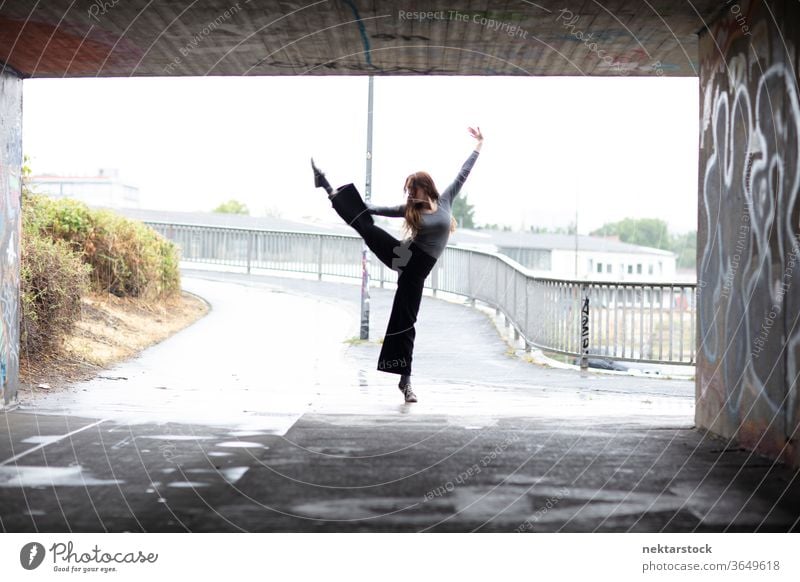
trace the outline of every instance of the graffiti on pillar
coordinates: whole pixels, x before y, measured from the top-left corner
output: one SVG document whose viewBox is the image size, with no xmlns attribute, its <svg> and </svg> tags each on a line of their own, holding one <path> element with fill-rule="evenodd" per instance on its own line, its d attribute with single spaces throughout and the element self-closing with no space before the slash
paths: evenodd
<svg viewBox="0 0 800 582">
<path fill-rule="evenodd" d="M 19 273 L 20 199 L 21 139 L 21 80 L 5 72 L 0 77 L 0 406 L 15 396 L 19 362 Z"/>
<path fill-rule="evenodd" d="M 772 19 L 780 3 L 755 1 L 730 6 L 700 40 L 701 66 L 701 144 L 698 249 L 698 281 L 703 283 L 698 305 L 697 420 L 699 425 L 770 455 L 798 460 L 789 440 L 798 422 L 797 386 L 787 380 L 797 376 L 800 345 L 800 324 L 794 325 L 798 313 L 800 289 L 800 237 L 798 193 L 800 186 L 800 101 L 798 97 L 795 46 L 799 40 L 796 27 L 787 42 L 787 31 L 779 29 L 776 22 L 789 22 L 793 18 Z"/>
</svg>

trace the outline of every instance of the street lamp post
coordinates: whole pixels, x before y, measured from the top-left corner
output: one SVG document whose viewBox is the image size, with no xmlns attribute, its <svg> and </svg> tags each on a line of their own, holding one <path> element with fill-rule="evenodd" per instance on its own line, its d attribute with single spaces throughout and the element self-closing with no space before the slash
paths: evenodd
<svg viewBox="0 0 800 582">
<path fill-rule="evenodd" d="M 369 336 L 369 323 L 370 307 L 369 284 L 369 250 L 365 243 L 362 246 L 362 276 L 361 299 L 361 314 L 360 339 L 364 340 L 368 340 Z M 365 201 L 369 203 L 371 199 L 372 150 L 373 116 L 373 84 L 374 78 L 371 74 L 368 79 L 368 109 L 367 132 L 366 165 L 365 194 Z"/>
</svg>

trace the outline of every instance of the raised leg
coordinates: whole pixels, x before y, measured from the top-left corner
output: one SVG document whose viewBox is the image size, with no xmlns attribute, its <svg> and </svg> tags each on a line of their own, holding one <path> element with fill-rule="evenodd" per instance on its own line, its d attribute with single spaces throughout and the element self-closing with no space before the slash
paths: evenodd
<svg viewBox="0 0 800 582">
<path fill-rule="evenodd" d="M 371 215 L 357 190 L 351 183 L 335 190 L 330 198 L 333 207 L 343 220 L 349 224 L 364 240 L 370 250 L 387 266 L 397 271 L 398 257 L 402 258 L 405 248 L 401 241 L 380 227 L 375 225 Z"/>
</svg>

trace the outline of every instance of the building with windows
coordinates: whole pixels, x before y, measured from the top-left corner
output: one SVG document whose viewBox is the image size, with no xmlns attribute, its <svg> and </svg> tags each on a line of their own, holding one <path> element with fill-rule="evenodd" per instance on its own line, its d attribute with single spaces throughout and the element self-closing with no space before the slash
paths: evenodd
<svg viewBox="0 0 800 582">
<path fill-rule="evenodd" d="M 660 282 L 676 280 L 676 255 L 670 251 L 624 243 L 614 239 L 582 235 L 548 234 L 502 231 L 458 229 L 450 238 L 450 244 L 476 249 L 502 253 L 531 270 L 538 276 L 562 279 L 575 279 L 599 281 L 647 281 Z"/>
<path fill-rule="evenodd" d="M 91 206 L 99 206 L 111 208 L 138 208 L 140 204 L 138 188 L 121 180 L 117 169 L 102 168 L 98 171 L 98 175 L 92 176 L 33 175 L 29 178 L 28 182 L 33 191 L 56 198 L 72 198 L 83 202 Z"/>
</svg>

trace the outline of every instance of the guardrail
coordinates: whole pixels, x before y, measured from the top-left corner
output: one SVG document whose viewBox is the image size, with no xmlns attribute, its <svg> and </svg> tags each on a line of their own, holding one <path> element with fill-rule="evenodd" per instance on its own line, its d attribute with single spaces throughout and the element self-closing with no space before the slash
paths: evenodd
<svg viewBox="0 0 800 582">
<path fill-rule="evenodd" d="M 426 281 L 426 288 L 456 294 L 488 304 L 504 315 L 527 346 L 579 358 L 585 368 L 589 357 L 662 364 L 694 365 L 696 356 L 696 284 L 563 280 L 535 277 L 528 270 L 504 255 L 448 246 Z M 361 279 L 361 238 L 356 236 L 287 231 L 274 231 L 156 222 L 146 223 L 180 247 L 182 261 L 243 267 L 249 272 L 254 268 L 316 274 L 319 279 L 326 275 Z M 382 285 L 396 282 L 397 274 L 371 255 L 370 277 Z"/>
</svg>

